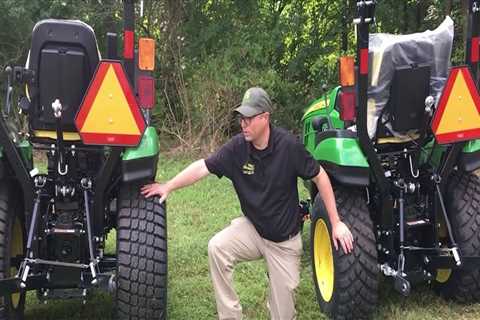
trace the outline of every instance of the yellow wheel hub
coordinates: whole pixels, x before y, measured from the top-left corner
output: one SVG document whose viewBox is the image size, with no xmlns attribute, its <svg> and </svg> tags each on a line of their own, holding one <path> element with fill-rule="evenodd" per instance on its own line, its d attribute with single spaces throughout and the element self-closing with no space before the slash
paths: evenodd
<svg viewBox="0 0 480 320">
<path fill-rule="evenodd" d="M 440 283 L 443 283 L 447 282 L 451 275 L 452 271 L 451 269 L 437 269 L 436 281 Z"/>
<path fill-rule="evenodd" d="M 436 279 L 435 280 L 440 283 L 444 283 L 447 282 L 451 275 L 452 271 L 451 269 L 437 269 Z M 443 240 L 441 241 L 445 243 L 447 241 L 443 241 L 448 236 L 447 231 L 447 230 L 444 218 L 441 218 L 439 227 L 438 232 L 439 230 L 439 237 Z"/>
<path fill-rule="evenodd" d="M 331 242 L 329 232 L 326 224 L 323 219 L 318 219 L 315 224 L 314 239 L 314 263 L 317 282 L 321 295 L 324 301 L 329 302 L 332 296 L 334 287 L 334 268 L 332 250 Z"/>
<path fill-rule="evenodd" d="M 20 220 L 16 217 L 12 230 L 11 237 L 11 242 L 10 247 L 11 257 L 21 256 L 23 253 L 23 234 Z M 13 307 L 16 308 L 18 307 L 20 300 L 20 293 L 15 293 L 11 295 L 11 299 Z M 10 271 L 10 276 L 14 276 L 18 271 L 16 267 L 11 266 Z"/>
</svg>

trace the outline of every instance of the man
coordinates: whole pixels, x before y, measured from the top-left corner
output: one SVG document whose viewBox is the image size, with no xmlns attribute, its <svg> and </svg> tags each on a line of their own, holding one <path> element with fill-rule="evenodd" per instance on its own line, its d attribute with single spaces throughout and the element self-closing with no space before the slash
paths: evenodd
<svg viewBox="0 0 480 320">
<path fill-rule="evenodd" d="M 234 110 L 238 113 L 242 132 L 234 137 L 209 158 L 194 162 L 172 179 L 164 184 L 155 183 L 142 187 L 142 194 L 147 197 L 160 195 L 163 202 L 171 191 L 190 185 L 211 173 L 220 177 L 225 176 L 232 181 L 240 202 L 244 216 L 234 219 L 231 224 L 213 237 L 208 244 L 209 266 L 215 294 L 219 319 L 242 319 L 242 310 L 238 297 L 233 288 L 232 279 L 233 268 L 236 263 L 264 258 L 268 269 L 270 293 L 267 305 L 272 319 L 295 319 L 294 289 L 298 286 L 300 277 L 300 260 L 302 252 L 302 241 L 300 231 L 300 219 L 298 203 L 297 177 L 314 181 L 326 206 L 332 227 L 333 244 L 338 251 L 338 242 L 346 254 L 353 250 L 353 237 L 347 226 L 339 218 L 331 185 L 327 174 L 310 155 L 296 138 L 285 130 L 270 125 L 271 102 L 269 96 L 263 89 L 255 87 L 247 90 L 240 106 Z"/>
</svg>

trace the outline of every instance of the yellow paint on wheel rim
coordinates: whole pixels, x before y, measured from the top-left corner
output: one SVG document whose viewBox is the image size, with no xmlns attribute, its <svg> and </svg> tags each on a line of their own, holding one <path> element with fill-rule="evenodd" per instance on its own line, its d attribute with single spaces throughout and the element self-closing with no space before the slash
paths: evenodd
<svg viewBox="0 0 480 320">
<path fill-rule="evenodd" d="M 437 269 L 436 281 L 440 283 L 443 283 L 447 282 L 451 275 L 452 271 L 451 269 Z"/>
<path fill-rule="evenodd" d="M 321 295 L 324 301 L 329 302 L 332 296 L 334 287 L 334 270 L 332 249 L 329 232 L 326 224 L 323 219 L 318 219 L 315 224 L 314 239 L 314 263 L 317 282 Z"/>
<path fill-rule="evenodd" d="M 11 257 L 21 256 L 23 253 L 23 236 L 20 219 L 16 218 L 12 230 L 12 235 L 11 243 L 10 247 Z M 15 309 L 18 308 L 20 301 L 20 293 L 13 293 L 11 297 L 12 304 Z M 11 266 L 10 271 L 10 276 L 14 276 L 18 271 L 16 267 Z"/>
<path fill-rule="evenodd" d="M 451 269 L 437 269 L 436 279 L 435 280 L 440 283 L 443 283 L 447 282 L 451 275 L 452 271 Z M 446 243 L 446 238 L 448 237 L 447 230 L 444 218 L 441 218 L 439 223 L 438 232 L 439 236 L 442 240 L 443 243 Z"/>
</svg>

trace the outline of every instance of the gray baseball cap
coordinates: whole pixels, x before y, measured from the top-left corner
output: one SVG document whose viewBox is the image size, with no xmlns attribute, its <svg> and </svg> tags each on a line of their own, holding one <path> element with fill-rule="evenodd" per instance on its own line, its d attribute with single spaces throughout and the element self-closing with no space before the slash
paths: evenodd
<svg viewBox="0 0 480 320">
<path fill-rule="evenodd" d="M 239 113 L 243 116 L 248 117 L 252 117 L 259 114 L 266 112 L 272 113 L 272 104 L 270 99 L 268 95 L 265 90 L 259 87 L 252 87 L 247 90 L 244 95 L 241 105 L 234 110 L 234 111 Z"/>
</svg>

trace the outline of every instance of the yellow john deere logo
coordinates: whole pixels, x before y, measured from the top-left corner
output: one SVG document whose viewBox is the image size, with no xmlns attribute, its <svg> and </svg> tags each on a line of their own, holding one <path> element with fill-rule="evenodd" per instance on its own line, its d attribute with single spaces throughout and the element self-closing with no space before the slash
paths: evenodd
<svg viewBox="0 0 480 320">
<path fill-rule="evenodd" d="M 246 163 L 242 168 L 243 175 L 244 174 L 249 175 L 253 175 L 255 171 L 255 167 L 254 165 L 250 163 Z"/>
</svg>

